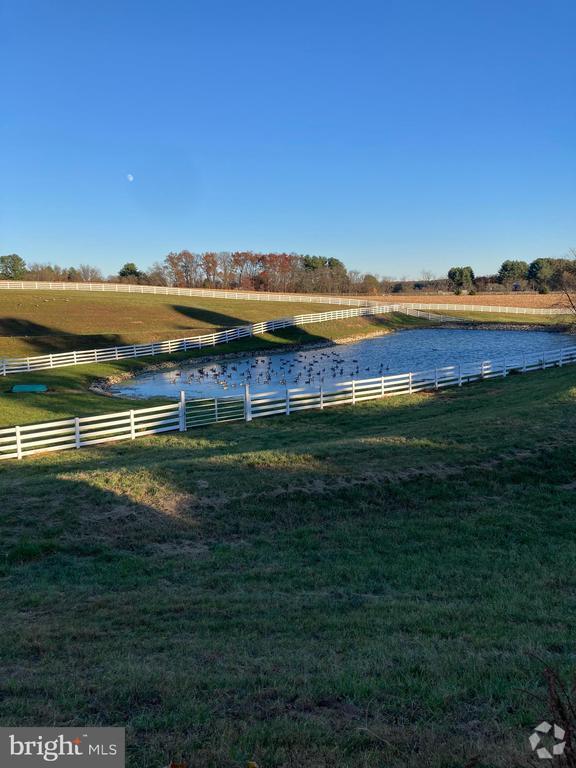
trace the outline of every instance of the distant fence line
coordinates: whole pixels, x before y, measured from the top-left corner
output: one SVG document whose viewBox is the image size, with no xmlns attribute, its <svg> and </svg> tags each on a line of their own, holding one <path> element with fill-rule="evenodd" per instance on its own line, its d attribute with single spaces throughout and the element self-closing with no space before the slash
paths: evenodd
<svg viewBox="0 0 576 768">
<path fill-rule="evenodd" d="M 161 295 L 167 295 L 257 301 L 268 301 L 331 304 L 349 306 L 364 306 L 380 303 L 374 300 L 312 294 L 276 293 L 260 291 L 237 291 L 222 289 L 177 288 L 178 287 L 138 285 L 119 283 L 83 283 L 39 281 L 8 281 L 0 281 L 0 289 L 27 290 L 48 290 L 102 292 Z"/>
<path fill-rule="evenodd" d="M 462 321 L 458 316 L 439 315 L 438 311 L 471 311 L 507 314 L 568 314 L 562 309 L 541 310 L 529 310 L 523 308 L 462 305 L 438 304 L 399 303 L 387 305 L 366 305 L 351 309 L 307 314 L 250 324 L 199 336 L 167 340 L 150 343 L 134 344 L 85 350 L 80 350 L 18 358 L 5 358 L 0 361 L 0 375 L 31 372 L 63 367 L 141 357 L 147 357 L 182 352 L 209 347 L 285 328 L 354 317 L 375 315 L 399 312 L 438 321 Z"/>
<path fill-rule="evenodd" d="M 511 306 L 446 303 L 403 303 L 398 305 L 407 308 L 436 311 L 467 312 L 476 312 L 497 314 L 554 316 L 557 315 L 569 315 L 573 314 L 572 310 L 568 307 L 538 308 Z"/>
<path fill-rule="evenodd" d="M 0 429 L 0 459 L 19 459 L 39 453 L 80 448 L 174 431 L 185 431 L 191 428 L 218 423 L 245 420 L 276 415 L 288 415 L 301 411 L 362 402 L 381 398 L 457 386 L 481 380 L 576 363 L 576 345 L 542 352 L 511 355 L 496 361 L 491 360 L 465 365 L 454 365 L 421 371 L 374 378 L 331 383 L 313 388 L 286 388 L 281 392 L 251 393 L 249 385 L 245 385 L 244 396 L 186 400 L 185 393 L 181 392 L 179 402 L 94 416 L 70 418 L 46 423 L 18 426 Z"/>
<path fill-rule="evenodd" d="M 306 303 L 318 303 L 348 306 L 371 306 L 380 304 L 381 300 L 364 297 L 356 298 L 318 294 L 277 293 L 262 291 L 242 291 L 222 289 L 183 288 L 163 286 L 138 285 L 122 283 L 88 283 L 41 281 L 23 281 L 5 280 L 0 282 L 0 289 L 25 290 L 43 290 L 103 292 L 136 294 L 167 295 L 255 301 L 268 301 Z M 404 306 L 416 309 L 428 309 L 494 312 L 509 314 L 539 314 L 544 315 L 569 314 L 570 310 L 566 308 L 541 308 L 468 305 L 452 303 L 405 303 Z"/>
</svg>

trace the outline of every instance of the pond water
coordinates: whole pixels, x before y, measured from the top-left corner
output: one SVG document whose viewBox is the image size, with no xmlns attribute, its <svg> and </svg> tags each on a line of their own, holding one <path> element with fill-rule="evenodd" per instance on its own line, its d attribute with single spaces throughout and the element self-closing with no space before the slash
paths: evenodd
<svg viewBox="0 0 576 768">
<path fill-rule="evenodd" d="M 453 364 L 462 364 L 500 358 L 509 355 L 555 349 L 575 343 L 574 336 L 546 331 L 458 329 L 431 328 L 408 330 L 343 345 L 269 353 L 250 353 L 234 359 L 213 358 L 206 362 L 191 361 L 175 368 L 147 372 L 113 386 L 112 393 L 119 395 L 143 398 L 157 396 L 176 398 L 181 389 L 191 398 L 239 395 L 248 381 L 253 392 L 281 390 L 285 387 L 315 386 L 337 380 L 365 379 L 383 375 L 423 370 Z"/>
</svg>

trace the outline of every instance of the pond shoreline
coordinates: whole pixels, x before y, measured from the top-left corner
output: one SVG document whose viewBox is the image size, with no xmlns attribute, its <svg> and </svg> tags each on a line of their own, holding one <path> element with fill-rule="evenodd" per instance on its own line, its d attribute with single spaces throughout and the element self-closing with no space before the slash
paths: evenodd
<svg viewBox="0 0 576 768">
<path fill-rule="evenodd" d="M 534 331 L 550 333 L 566 333 L 569 327 L 564 324 L 540 324 L 472 321 L 455 321 L 453 322 L 433 323 L 429 326 L 421 326 L 417 328 L 383 329 L 371 333 L 354 335 L 333 340 L 323 339 L 316 341 L 293 343 L 282 345 L 281 349 L 269 348 L 258 348 L 247 351 L 213 353 L 197 357 L 192 357 L 176 361 L 172 360 L 148 364 L 136 371 L 128 371 L 95 381 L 89 388 L 93 393 L 109 397 L 123 397 L 111 390 L 113 386 L 150 372 L 176 370 L 184 364 L 204 365 L 211 362 L 243 359 L 247 356 L 268 355 L 279 355 L 306 350 L 328 348 L 355 343 L 406 331 L 419 330 L 425 328 L 440 328 L 457 330 Z"/>
<path fill-rule="evenodd" d="M 568 324 L 546 324 L 488 321 L 484 322 L 480 321 L 465 321 L 443 322 L 440 327 L 454 329 L 479 330 L 527 331 L 534 331 L 554 333 L 569 333 L 574 332 L 573 326 Z"/>
</svg>

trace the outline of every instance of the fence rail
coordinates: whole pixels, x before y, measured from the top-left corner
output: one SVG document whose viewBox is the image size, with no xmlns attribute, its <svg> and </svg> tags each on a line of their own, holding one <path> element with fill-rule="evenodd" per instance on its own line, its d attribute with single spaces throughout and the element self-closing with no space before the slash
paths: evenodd
<svg viewBox="0 0 576 768">
<path fill-rule="evenodd" d="M 38 424 L 11 427 L 0 429 L 0 459 L 19 459 L 39 453 L 87 447 L 122 440 L 133 440 L 140 437 L 172 431 L 185 431 L 190 428 L 217 423 L 252 419 L 277 415 L 286 415 L 310 409 L 323 409 L 334 406 L 359 403 L 374 399 L 462 385 L 477 381 L 576 363 L 576 345 L 538 352 L 512 355 L 498 360 L 489 360 L 463 365 L 454 365 L 381 377 L 329 383 L 315 388 L 289 388 L 253 393 L 247 384 L 243 396 L 186 400 L 184 391 L 177 403 L 87 417 L 79 417 Z"/>
</svg>

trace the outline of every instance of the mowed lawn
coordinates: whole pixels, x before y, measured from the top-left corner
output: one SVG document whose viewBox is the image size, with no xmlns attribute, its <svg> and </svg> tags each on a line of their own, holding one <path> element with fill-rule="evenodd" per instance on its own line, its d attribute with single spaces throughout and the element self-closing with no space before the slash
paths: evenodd
<svg viewBox="0 0 576 768">
<path fill-rule="evenodd" d="M 0 357 L 12 357 L 151 341 L 197 335 L 248 323 L 288 316 L 339 309 L 339 307 L 319 302 L 311 303 L 232 300 L 193 297 L 56 291 L 37 292 L 33 291 L 0 290 Z"/>
<path fill-rule="evenodd" d="M 576 607 L 576 368 L 565 368 L 472 385 L 459 390 L 376 401 L 361 406 L 220 426 L 114 446 L 0 464 L 1 520 L 2 660 L 0 710 L 3 725 L 126 725 L 129 767 L 152 768 L 180 759 L 192 766 L 312 766 L 443 768 L 471 766 L 527 766 L 530 759 L 528 740 L 533 725 L 550 716 L 541 673 L 546 662 L 567 676 L 573 672 Z"/>
</svg>

